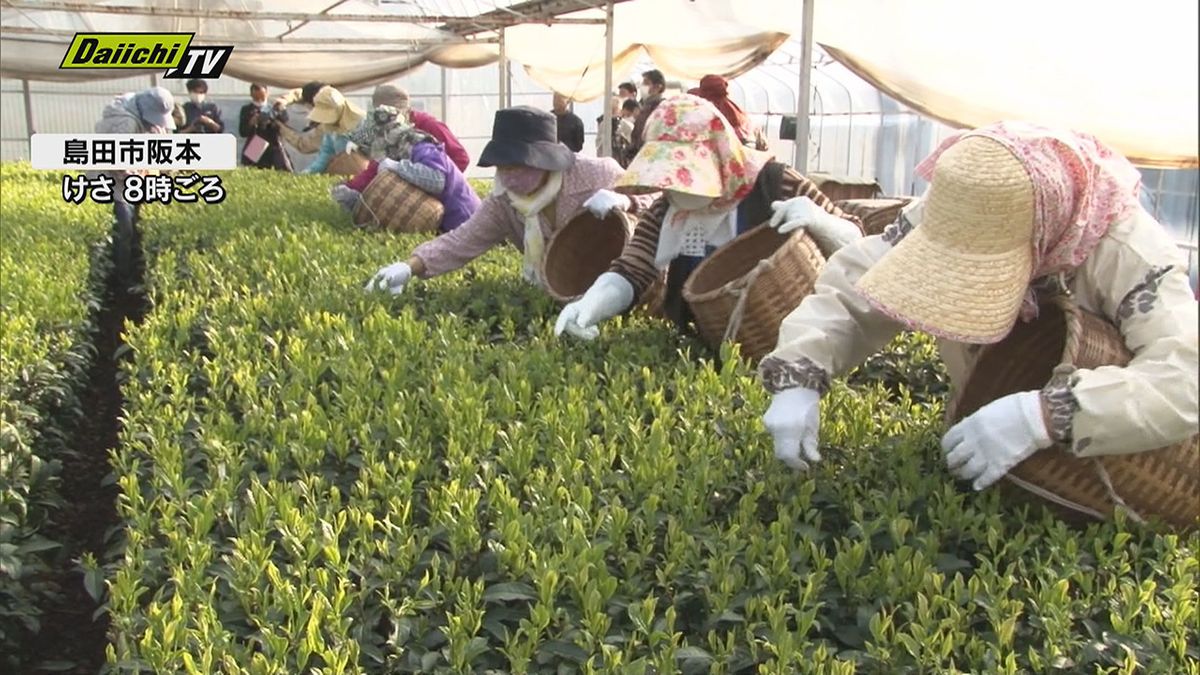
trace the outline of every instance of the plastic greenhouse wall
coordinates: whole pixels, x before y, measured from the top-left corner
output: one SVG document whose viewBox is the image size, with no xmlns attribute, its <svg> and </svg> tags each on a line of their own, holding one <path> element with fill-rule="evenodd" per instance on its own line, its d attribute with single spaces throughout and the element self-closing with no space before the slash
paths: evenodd
<svg viewBox="0 0 1200 675">
<path fill-rule="evenodd" d="M 818 50 L 814 55 L 813 92 L 811 107 L 808 170 L 876 179 L 888 195 L 920 195 L 927 185 L 914 174 L 914 167 L 952 129 L 920 115 L 889 98 Z M 499 107 L 499 66 L 495 64 L 478 68 L 451 70 L 427 64 L 393 82 L 409 91 L 414 106 L 443 119 L 463 143 L 472 158 L 477 158 L 490 136 L 493 115 Z M 765 63 L 730 82 L 730 94 L 767 132 L 771 149 L 781 161 L 792 162 L 794 142 L 779 138 L 783 117 L 795 114 L 799 77 L 800 49 L 792 40 L 771 55 Z M 34 129 L 42 133 L 90 132 L 103 107 L 116 94 L 151 86 L 149 76 L 77 83 L 30 82 Z M 1197 286 L 1197 239 L 1200 234 L 1200 170 L 1144 170 L 1143 205 L 1171 230 L 1187 252 L 1193 287 Z M 0 160 L 28 158 L 28 134 L 21 81 L 0 79 Z M 209 98 L 221 107 L 227 131 L 235 134 L 239 108 L 249 101 L 249 82 L 226 77 L 209 82 Z M 509 67 L 511 104 L 550 108 L 552 95 L 514 63 Z M 595 155 L 595 133 L 603 102 L 598 100 L 574 105 L 588 133 L 582 155 Z M 645 59 L 627 73 L 614 73 L 614 85 L 627 80 L 640 81 L 640 73 L 654 66 Z M 360 107 L 369 108 L 371 89 L 343 92 Z M 155 83 L 168 87 L 181 101 L 187 99 L 183 81 L 159 80 Z M 470 177 L 490 177 L 491 170 L 472 166 L 467 172 Z M 311 157 L 291 152 L 297 170 L 307 165 Z M 682 90 L 695 86 L 695 82 L 669 82 L 670 89 Z M 302 115 L 293 115 L 293 127 L 303 124 Z"/>
</svg>

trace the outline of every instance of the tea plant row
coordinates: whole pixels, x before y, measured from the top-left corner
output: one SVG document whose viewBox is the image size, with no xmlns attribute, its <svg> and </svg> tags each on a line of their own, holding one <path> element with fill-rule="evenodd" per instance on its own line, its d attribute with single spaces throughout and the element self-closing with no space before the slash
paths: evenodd
<svg viewBox="0 0 1200 675">
<path fill-rule="evenodd" d="M 129 421 L 115 461 L 128 546 L 109 567 L 110 661 L 120 669 L 202 673 L 395 672 L 1022 672 L 1026 671 L 1197 672 L 1197 539 L 1143 532 L 1115 523 L 1072 531 L 1038 509 L 1015 509 L 955 486 L 939 460 L 942 378 L 929 342 L 904 337 L 874 369 L 931 373 L 927 379 L 886 385 L 861 373 L 824 403 L 826 462 L 808 475 L 780 470 L 758 420 L 768 400 L 750 371 L 728 352 L 715 358 L 661 323 L 638 317 L 612 323 L 594 344 L 558 341 L 550 333 L 554 305 L 521 283 L 512 251 L 490 252 L 469 271 L 414 286 L 399 298 L 363 294 L 361 285 L 379 265 L 402 257 L 418 239 L 356 233 L 326 197 L 327 180 L 236 173 L 223 206 L 163 208 L 150 216 L 152 315 L 130 335 Z"/>
<path fill-rule="evenodd" d="M 46 576 L 61 546 L 47 532 L 62 502 L 57 487 L 70 432 L 82 411 L 80 397 L 86 385 L 87 370 L 93 356 L 92 339 L 108 263 L 106 247 L 107 213 L 96 205 L 82 207 L 64 203 L 55 175 L 30 170 L 26 165 L 4 164 L 0 166 L 0 416 L 0 655 L 0 669 L 19 668 L 16 655 L 24 642 L 39 631 L 45 606 L 60 590 Z"/>
</svg>

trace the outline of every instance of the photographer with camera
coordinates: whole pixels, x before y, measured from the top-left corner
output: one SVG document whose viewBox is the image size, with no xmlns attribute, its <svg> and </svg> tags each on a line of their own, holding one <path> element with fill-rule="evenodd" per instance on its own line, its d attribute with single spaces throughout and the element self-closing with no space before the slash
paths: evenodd
<svg viewBox="0 0 1200 675">
<path fill-rule="evenodd" d="M 251 84 L 250 93 L 252 101 L 241 108 L 239 119 L 239 133 L 246 141 L 241 160 L 243 165 L 292 172 L 293 168 L 288 153 L 279 140 L 279 124 L 287 122 L 287 114 L 285 110 L 273 107 L 268 101 L 268 89 L 264 84 Z"/>
</svg>

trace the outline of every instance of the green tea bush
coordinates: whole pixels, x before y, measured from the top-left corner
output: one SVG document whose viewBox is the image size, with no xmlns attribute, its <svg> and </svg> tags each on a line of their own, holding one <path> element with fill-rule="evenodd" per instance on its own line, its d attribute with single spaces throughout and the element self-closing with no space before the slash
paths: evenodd
<svg viewBox="0 0 1200 675">
<path fill-rule="evenodd" d="M 405 256 L 421 238 L 358 233 L 326 195 L 330 179 L 238 170 L 226 175 L 229 198 L 220 206 L 183 205 L 146 211 L 152 314 L 128 336 L 127 422 L 114 462 L 127 547 L 106 566 L 112 633 L 108 664 L 117 671 L 205 673 L 641 673 L 1200 672 L 1197 596 L 1199 535 L 1160 534 L 1119 521 L 1072 531 L 1040 509 L 1006 507 L 993 492 L 976 494 L 952 482 L 937 448 L 943 407 L 936 383 L 868 377 L 836 384 L 823 405 L 823 463 L 805 475 L 781 468 L 759 420 L 769 398 L 731 348 L 716 357 L 661 322 L 637 316 L 612 321 L 591 344 L 553 338 L 554 304 L 519 280 L 519 259 L 509 248 L 489 252 L 468 270 L 414 285 L 399 297 L 365 294 L 361 287 L 378 267 Z M 892 346 L 896 374 L 912 359 L 938 374 L 928 340 L 906 335 Z"/>
<path fill-rule="evenodd" d="M 492 192 L 493 186 L 493 181 L 490 179 L 467 179 L 470 185 L 481 198 L 485 198 Z"/>
<path fill-rule="evenodd" d="M 27 165 L 0 164 L 0 343 L 0 655 L 0 666 L 17 669 L 16 654 L 19 645 L 39 630 L 42 604 L 57 591 L 44 577 L 50 558 L 59 545 L 41 533 L 60 501 L 56 488 L 68 431 L 81 413 L 79 396 L 86 384 L 87 368 L 92 359 L 91 336 L 107 264 L 108 211 L 98 205 L 78 206 L 63 202 L 58 175 L 32 171 Z"/>
</svg>

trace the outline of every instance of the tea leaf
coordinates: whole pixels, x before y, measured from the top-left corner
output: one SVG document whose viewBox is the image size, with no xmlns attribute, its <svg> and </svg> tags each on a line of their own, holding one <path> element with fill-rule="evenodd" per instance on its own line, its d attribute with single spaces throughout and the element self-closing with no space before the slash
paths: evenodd
<svg viewBox="0 0 1200 675">
<path fill-rule="evenodd" d="M 523 600 L 533 601 L 537 599 L 537 591 L 527 584 L 519 582 L 508 582 L 488 586 L 483 595 L 483 601 L 493 603 Z"/>
</svg>

